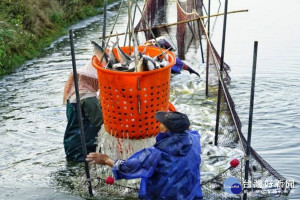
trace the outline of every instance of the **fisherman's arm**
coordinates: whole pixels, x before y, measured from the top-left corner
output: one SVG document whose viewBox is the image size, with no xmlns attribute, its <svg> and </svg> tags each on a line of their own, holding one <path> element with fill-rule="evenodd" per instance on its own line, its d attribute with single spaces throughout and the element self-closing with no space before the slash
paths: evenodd
<svg viewBox="0 0 300 200">
<path fill-rule="evenodd" d="M 93 161 L 98 164 L 103 164 L 112 167 L 112 172 L 114 173 L 114 177 L 117 179 L 126 179 L 143 178 L 152 176 L 152 175 L 157 164 L 160 159 L 160 153 L 156 150 L 153 148 L 146 148 L 136 153 L 126 160 L 116 160 L 114 161 L 106 155 L 98 153 L 97 154 L 97 159 L 95 156 L 90 154 L 95 154 L 97 153 L 90 153 L 87 158 L 87 161 Z"/>
<path fill-rule="evenodd" d="M 108 156 L 104 154 L 98 153 L 89 153 L 87 156 L 86 160 L 87 162 L 91 162 L 96 164 L 107 165 L 111 167 L 113 167 L 114 161 L 115 160 L 113 160 Z"/>
</svg>

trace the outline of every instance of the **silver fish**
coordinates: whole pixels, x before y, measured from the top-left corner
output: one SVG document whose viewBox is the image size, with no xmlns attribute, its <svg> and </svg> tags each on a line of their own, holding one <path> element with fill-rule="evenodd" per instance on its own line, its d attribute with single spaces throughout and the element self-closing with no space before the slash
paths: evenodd
<svg viewBox="0 0 300 200">
<path fill-rule="evenodd" d="M 136 69 L 132 68 L 128 68 L 128 66 L 126 65 L 124 65 L 120 63 L 117 63 L 113 65 L 112 68 L 113 69 L 119 71 L 130 72 L 132 72 Z"/>
<path fill-rule="evenodd" d="M 137 68 L 136 71 L 139 72 L 146 71 L 150 71 L 158 68 L 155 61 L 151 57 L 146 55 L 142 55 L 137 64 Z"/>
<path fill-rule="evenodd" d="M 119 45 L 117 45 L 117 51 L 120 61 L 120 63 L 124 64 L 128 64 L 134 61 L 127 55 L 127 54 L 123 52 Z"/>
<path fill-rule="evenodd" d="M 135 61 L 133 60 L 124 52 L 122 50 L 119 45 L 118 43 L 117 45 L 117 51 L 120 61 L 121 64 L 124 65 L 128 65 L 132 62 Z M 119 41 L 118 34 L 117 32 L 116 35 L 117 41 Z"/>
<path fill-rule="evenodd" d="M 161 67 L 159 68 L 162 68 L 170 64 L 169 63 L 166 59 L 165 61 L 159 62 L 156 64 Z"/>
<path fill-rule="evenodd" d="M 94 48 L 94 53 L 99 61 L 103 63 L 103 64 L 109 68 L 113 67 L 112 66 L 108 59 L 108 55 L 105 53 L 103 49 L 100 45 L 93 41 L 90 42 L 93 44 Z"/>
<path fill-rule="evenodd" d="M 143 55 L 144 60 L 148 61 L 147 62 L 147 66 L 146 64 L 147 68 L 146 67 L 147 70 L 145 71 L 150 71 L 156 69 L 158 69 L 158 65 L 157 67 L 156 63 L 152 57 L 145 55 Z"/>
<path fill-rule="evenodd" d="M 112 42 L 111 40 L 112 46 L 110 48 L 109 55 L 109 59 L 112 65 L 117 64 L 115 63 L 119 63 L 118 62 L 114 53 L 113 49 L 118 45 L 119 40 L 118 37 L 116 42 Z"/>
</svg>

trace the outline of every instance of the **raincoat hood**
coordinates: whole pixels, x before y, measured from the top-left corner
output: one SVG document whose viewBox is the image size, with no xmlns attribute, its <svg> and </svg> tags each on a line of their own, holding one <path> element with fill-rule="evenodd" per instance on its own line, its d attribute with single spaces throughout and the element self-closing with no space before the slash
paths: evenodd
<svg viewBox="0 0 300 200">
<path fill-rule="evenodd" d="M 170 132 L 166 133 L 159 133 L 156 138 L 156 143 L 154 146 L 159 149 L 169 154 L 176 156 L 185 156 L 191 148 L 192 146 L 192 140 L 189 135 L 185 132 L 181 133 L 175 133 Z"/>
</svg>

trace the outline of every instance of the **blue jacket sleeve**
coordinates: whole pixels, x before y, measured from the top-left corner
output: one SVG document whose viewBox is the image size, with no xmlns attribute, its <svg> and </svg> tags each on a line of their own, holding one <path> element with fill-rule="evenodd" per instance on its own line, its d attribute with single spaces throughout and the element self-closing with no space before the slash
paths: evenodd
<svg viewBox="0 0 300 200">
<path fill-rule="evenodd" d="M 172 66 L 171 71 L 173 73 L 180 73 L 180 72 L 182 69 L 184 65 L 184 63 L 177 57 L 176 56 L 176 61 L 175 65 Z"/>
<path fill-rule="evenodd" d="M 152 176 L 154 170 L 157 165 L 161 155 L 160 151 L 153 147 L 149 148 L 146 148 L 134 154 L 129 158 L 126 160 L 116 160 L 113 167 L 112 171 L 116 180 L 121 179 L 129 179 L 142 178 L 146 178 Z"/>
</svg>

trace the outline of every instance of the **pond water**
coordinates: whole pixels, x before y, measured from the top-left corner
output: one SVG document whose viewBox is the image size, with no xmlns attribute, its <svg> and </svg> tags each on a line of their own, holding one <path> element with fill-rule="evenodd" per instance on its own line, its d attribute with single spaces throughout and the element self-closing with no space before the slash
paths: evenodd
<svg viewBox="0 0 300 200">
<path fill-rule="evenodd" d="M 237 111 L 242 121 L 244 134 L 247 134 L 249 113 L 252 66 L 254 41 L 258 41 L 258 52 L 256 78 L 255 98 L 253 119 L 252 136 L 252 145 L 257 152 L 275 169 L 289 180 L 293 180 L 298 183 L 300 182 L 300 163 L 299 159 L 300 155 L 300 82 L 300 42 L 299 38 L 300 32 L 299 22 L 300 14 L 297 9 L 300 5 L 300 1 L 292 0 L 284 3 L 278 0 L 273 1 L 261 0 L 233 0 L 228 2 L 228 11 L 244 9 L 250 9 L 247 13 L 230 14 L 227 19 L 227 23 L 225 56 L 225 60 L 231 67 L 230 76 L 233 78 L 229 88 L 235 103 Z M 212 39 L 213 43 L 220 49 L 222 34 L 223 18 L 219 17 L 217 21 Z M 289 199 L 300 199 L 300 189 L 297 185 L 296 188 L 289 197 Z M 219 4 L 214 2 L 215 12 Z M 220 12 L 225 11 L 222 7 Z"/>
<path fill-rule="evenodd" d="M 300 5 L 297 0 L 292 0 L 284 4 L 278 0 L 270 2 L 265 0 L 261 1 L 255 0 L 229 1 L 229 10 L 242 9 L 249 9 L 249 12 L 229 15 L 228 20 L 225 59 L 232 69 L 230 74 L 232 78 L 230 90 L 236 104 L 236 108 L 244 125 L 243 132 L 247 133 L 247 126 L 253 46 L 253 41 L 258 39 L 259 43 L 252 144 L 258 152 L 265 159 L 280 173 L 287 178 L 300 182 L 300 166 L 299 159 L 300 141 L 299 137 L 300 129 L 300 71 L 298 67 L 300 63 L 300 40 L 298 39 L 300 28 L 296 26 L 299 15 L 296 10 Z M 69 178 L 83 175 L 78 172 L 78 167 L 66 164 L 62 141 L 66 124 L 65 107 L 62 103 L 62 94 L 64 83 L 68 74 L 72 68 L 69 41 L 67 34 L 53 43 L 45 52 L 43 56 L 28 62 L 13 73 L 4 77 L 0 81 L 0 108 L 1 112 L 0 121 L 0 199 L 79 199 L 88 198 L 86 191 L 76 188 L 82 180 Z M 178 76 L 172 83 L 171 100 L 176 103 L 178 109 L 187 112 L 197 128 L 205 120 L 207 127 L 214 127 L 215 113 L 211 112 L 211 100 L 205 99 L 204 94 L 203 72 L 200 65 L 198 69 L 202 74 L 202 81 L 185 73 Z M 102 32 L 102 16 L 97 16 L 73 25 L 71 29 L 76 29 L 74 37 L 77 66 L 82 66 L 91 58 L 92 52 L 91 40 L 97 40 Z M 219 51 L 221 42 L 222 17 L 218 17 L 212 40 Z M 123 10 L 115 29 L 119 32 L 125 31 L 127 18 Z M 108 12 L 108 31 L 113 25 L 112 17 L 117 14 L 113 9 Z M 300 192 L 298 186 L 287 199 L 300 199 Z M 195 109 L 188 102 L 207 101 Z M 98 200 L 111 198 L 105 192 L 97 195 Z M 196 123 L 200 111 L 203 117 L 201 123 Z M 195 91 L 192 100 L 188 95 Z M 192 62 L 201 62 L 199 58 Z M 122 197 L 115 196 L 114 200 Z"/>
</svg>

